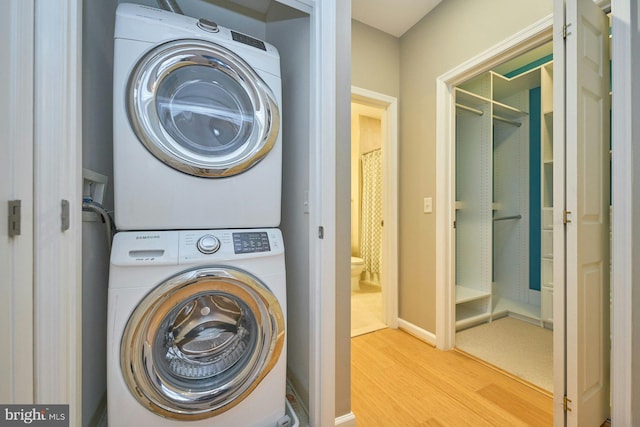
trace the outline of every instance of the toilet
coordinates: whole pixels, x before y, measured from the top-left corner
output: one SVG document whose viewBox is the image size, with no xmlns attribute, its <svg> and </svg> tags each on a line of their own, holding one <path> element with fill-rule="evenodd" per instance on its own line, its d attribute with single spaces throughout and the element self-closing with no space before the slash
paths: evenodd
<svg viewBox="0 0 640 427">
<path fill-rule="evenodd" d="M 364 260 L 360 258 L 351 256 L 351 290 L 359 290 L 359 285 L 361 274 L 364 268 Z"/>
</svg>

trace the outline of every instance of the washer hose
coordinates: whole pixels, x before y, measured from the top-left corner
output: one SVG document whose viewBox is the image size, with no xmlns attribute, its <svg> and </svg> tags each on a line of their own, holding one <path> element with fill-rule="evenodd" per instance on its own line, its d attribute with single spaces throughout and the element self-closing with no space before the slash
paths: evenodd
<svg viewBox="0 0 640 427">
<path fill-rule="evenodd" d="M 111 246 L 114 234 L 116 233 L 116 228 L 114 223 L 110 215 L 101 205 L 90 200 L 84 199 L 82 205 L 83 211 L 89 211 L 93 212 L 97 214 L 101 217 L 106 229 L 107 242 L 109 253 L 111 250 Z"/>
</svg>

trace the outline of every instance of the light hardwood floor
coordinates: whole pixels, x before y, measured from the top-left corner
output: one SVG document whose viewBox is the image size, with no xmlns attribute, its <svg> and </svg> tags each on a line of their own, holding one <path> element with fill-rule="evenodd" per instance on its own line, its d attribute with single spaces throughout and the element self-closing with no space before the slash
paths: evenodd
<svg viewBox="0 0 640 427">
<path fill-rule="evenodd" d="M 457 351 L 440 351 L 400 330 L 385 329 L 351 339 L 352 363 L 352 409 L 356 416 L 358 427 L 369 427 L 478 426 L 551 426 L 553 417 L 551 396 L 526 385 L 492 368 Z"/>
</svg>

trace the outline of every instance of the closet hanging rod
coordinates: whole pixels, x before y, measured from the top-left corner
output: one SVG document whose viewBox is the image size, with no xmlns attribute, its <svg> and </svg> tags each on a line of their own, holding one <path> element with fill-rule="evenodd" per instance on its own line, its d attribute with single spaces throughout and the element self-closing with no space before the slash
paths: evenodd
<svg viewBox="0 0 640 427">
<path fill-rule="evenodd" d="M 496 120 L 509 124 L 519 127 L 522 125 L 520 122 L 518 122 L 499 116 L 494 114 L 493 117 Z"/>
<path fill-rule="evenodd" d="M 485 113 L 481 110 L 477 109 L 464 105 L 465 104 L 456 103 L 456 107 L 473 113 L 481 116 Z"/>
<path fill-rule="evenodd" d="M 483 111 L 475 108 L 464 105 L 465 104 L 455 103 L 456 107 L 469 112 L 482 116 L 484 113 Z M 520 123 L 494 114 L 493 117 L 496 120 L 519 127 L 523 124 Z"/>
<path fill-rule="evenodd" d="M 520 219 L 523 217 L 519 214 L 517 215 L 505 216 L 503 217 L 493 218 L 493 221 L 499 221 L 516 219 Z"/>
</svg>

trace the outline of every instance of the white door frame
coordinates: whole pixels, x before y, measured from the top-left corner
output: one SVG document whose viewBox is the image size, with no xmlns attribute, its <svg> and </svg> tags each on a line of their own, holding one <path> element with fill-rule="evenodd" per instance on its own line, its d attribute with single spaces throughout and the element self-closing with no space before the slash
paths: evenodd
<svg viewBox="0 0 640 427">
<path fill-rule="evenodd" d="M 383 244 L 382 253 L 383 265 L 381 279 L 382 284 L 383 320 L 385 324 L 394 329 L 398 327 L 398 150 L 398 103 L 397 98 L 358 87 L 351 86 L 351 101 L 360 104 L 377 108 L 383 111 L 381 119 L 383 136 L 382 145 L 383 177 Z"/>
<path fill-rule="evenodd" d="M 637 31 L 640 21 L 637 2 L 624 0 L 611 3 L 612 11 L 612 110 L 616 112 L 612 116 L 612 161 L 615 166 L 612 170 L 612 271 L 611 282 L 612 304 L 612 319 L 611 328 L 612 338 L 611 381 L 612 400 L 611 417 L 614 425 L 631 425 L 638 422 L 639 409 L 634 407 L 634 379 L 638 379 L 637 356 L 632 348 L 638 348 L 638 325 L 633 324 L 633 309 L 638 310 L 638 269 L 633 265 L 638 256 L 637 242 L 640 242 L 640 230 L 633 222 L 638 213 L 637 201 L 640 196 L 640 192 L 634 184 L 640 181 L 638 168 L 633 166 L 640 163 L 640 150 L 633 147 L 640 134 L 640 126 L 637 119 L 640 115 L 640 87 L 637 82 L 637 73 L 640 68 L 640 59 L 631 53 L 640 50 L 640 37 Z"/>
<path fill-rule="evenodd" d="M 50 404 L 70 404 L 70 425 L 79 425 L 82 419 L 81 360 L 82 285 L 81 274 L 82 133 L 81 126 L 82 0 L 59 2 L 35 0 L 34 98 L 34 273 L 34 383 L 35 403 Z M 68 229 L 62 230 L 62 200 L 69 202 Z"/>
<path fill-rule="evenodd" d="M 436 188 L 436 265 L 436 347 L 444 351 L 453 348 L 455 341 L 455 272 L 454 235 L 453 222 L 455 218 L 455 183 L 453 175 L 455 168 L 455 86 L 535 47 L 552 39 L 552 16 L 549 15 L 520 32 L 439 77 L 436 82 L 437 100 L 436 135 L 436 174 L 438 178 Z"/>
</svg>

